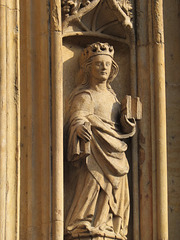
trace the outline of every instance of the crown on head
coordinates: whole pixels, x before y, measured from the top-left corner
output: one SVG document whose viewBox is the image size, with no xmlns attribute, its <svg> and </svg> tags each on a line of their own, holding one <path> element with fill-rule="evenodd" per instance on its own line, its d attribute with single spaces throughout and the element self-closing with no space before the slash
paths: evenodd
<svg viewBox="0 0 180 240">
<path fill-rule="evenodd" d="M 83 51 L 81 55 L 80 62 L 82 64 L 84 63 L 89 59 L 94 56 L 101 55 L 107 55 L 113 58 L 114 54 L 114 50 L 113 46 L 111 46 L 107 43 L 103 43 L 98 42 L 94 43 L 90 45 L 86 48 Z"/>
</svg>

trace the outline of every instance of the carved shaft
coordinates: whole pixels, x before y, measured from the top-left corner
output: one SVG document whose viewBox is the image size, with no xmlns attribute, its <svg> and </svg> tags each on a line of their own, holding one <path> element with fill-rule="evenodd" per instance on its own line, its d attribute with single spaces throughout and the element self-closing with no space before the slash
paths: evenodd
<svg viewBox="0 0 180 240">
<path fill-rule="evenodd" d="M 51 67 L 52 71 L 52 150 L 53 172 L 53 184 L 52 188 L 53 206 L 53 240 L 58 240 L 63 239 L 63 97 L 62 74 L 62 62 L 61 58 L 62 54 L 62 45 L 61 22 L 61 1 L 55 0 L 51 0 L 51 12 L 52 16 L 51 21 L 51 30 L 52 28 L 51 37 L 51 59 L 52 63 Z"/>
<path fill-rule="evenodd" d="M 11 239 L 13 240 L 18 239 L 18 221 L 19 186 L 18 182 L 19 172 L 19 100 L 19 34 L 18 30 L 19 26 L 19 7 L 18 0 L 7 0 L 5 1 L 1 0 L 0 3 L 0 75 L 0 149 L 0 214 L 1 218 L 0 225 L 0 239 Z"/>
<path fill-rule="evenodd" d="M 137 152 L 138 146 L 138 141 L 137 134 L 135 134 L 135 135 L 132 139 L 132 165 L 133 191 L 133 235 L 134 240 L 139 240 L 139 196 L 139 188 L 138 181 L 139 177 L 138 172 L 138 150 Z M 136 66 L 136 53 L 135 46 L 136 45 L 132 44 L 131 51 L 131 92 L 132 96 L 137 96 L 137 91 Z"/>
<path fill-rule="evenodd" d="M 156 150 L 157 172 L 157 222 L 158 226 L 157 230 L 158 236 L 158 240 L 162 239 L 164 240 L 168 239 L 168 213 L 167 190 L 167 165 L 166 132 L 166 108 L 165 85 L 165 77 L 164 54 L 164 47 L 163 24 L 163 0 L 159 0 L 157 1 L 153 1 L 153 22 L 154 30 L 153 28 L 154 46 L 154 70 L 155 92 L 155 97 L 156 107 L 155 111 L 156 115 Z"/>
<path fill-rule="evenodd" d="M 1 33 L 0 38 L 0 72 L 1 73 L 0 80 L 0 139 L 1 137 L 0 144 L 0 187 L 1 191 L 0 196 L 0 214 L 1 218 L 0 225 L 0 239 L 4 239 L 5 237 L 5 214 L 6 202 L 5 204 L 6 196 L 6 144 L 6 6 L 0 6 L 0 29 Z M 4 1 L 0 1 L 0 5 L 5 4 L 5 0 Z"/>
</svg>

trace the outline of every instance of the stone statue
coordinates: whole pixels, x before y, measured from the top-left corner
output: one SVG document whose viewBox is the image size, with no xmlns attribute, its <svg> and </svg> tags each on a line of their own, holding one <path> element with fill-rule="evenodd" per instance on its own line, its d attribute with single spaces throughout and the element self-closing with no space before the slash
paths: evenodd
<svg viewBox="0 0 180 240">
<path fill-rule="evenodd" d="M 102 237 L 118 239 L 126 239 L 128 227 L 130 205 L 129 198 L 129 191 L 127 175 L 129 170 L 129 165 L 125 153 L 127 149 L 127 144 L 122 139 L 132 137 L 135 133 L 136 122 L 133 116 L 129 119 L 122 107 L 110 85 L 110 84 L 116 76 L 118 72 L 118 66 L 113 59 L 114 51 L 113 47 L 106 43 L 97 42 L 87 47 L 82 53 L 80 60 L 80 72 L 78 80 L 78 85 L 71 94 L 68 101 L 66 120 L 66 126 L 68 138 L 67 158 L 71 163 L 80 168 L 79 176 L 74 197 L 65 222 L 65 232 L 70 238 L 102 238 Z"/>
</svg>

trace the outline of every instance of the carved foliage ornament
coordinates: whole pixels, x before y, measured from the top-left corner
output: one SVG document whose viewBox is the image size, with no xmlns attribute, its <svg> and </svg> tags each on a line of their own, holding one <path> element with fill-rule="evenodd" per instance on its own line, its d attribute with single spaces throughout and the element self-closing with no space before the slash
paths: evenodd
<svg viewBox="0 0 180 240">
<path fill-rule="evenodd" d="M 132 16 L 132 11 L 131 13 L 132 9 L 132 4 L 130 0 L 116 0 L 117 3 L 126 14 L 128 16 Z"/>
<path fill-rule="evenodd" d="M 70 16 L 71 15 L 77 14 L 79 10 L 85 7 L 90 4 L 93 0 L 63 0 L 62 3 L 62 8 L 63 14 L 65 17 L 65 18 Z"/>
</svg>

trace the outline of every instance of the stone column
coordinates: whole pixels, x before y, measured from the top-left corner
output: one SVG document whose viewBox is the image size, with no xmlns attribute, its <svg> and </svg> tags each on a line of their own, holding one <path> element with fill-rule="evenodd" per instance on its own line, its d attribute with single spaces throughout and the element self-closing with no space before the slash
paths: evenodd
<svg viewBox="0 0 180 240">
<path fill-rule="evenodd" d="M 140 156 L 139 160 L 140 178 L 140 235 L 143 240 L 155 239 L 162 240 L 168 240 L 167 207 L 167 174 L 166 143 L 166 106 L 165 91 L 164 52 L 163 21 L 163 12 L 162 8 L 163 2 L 162 0 L 152 1 L 142 1 L 138 0 L 136 3 L 137 17 L 137 21 L 138 25 L 137 30 L 137 51 L 138 95 L 140 96 L 143 103 L 143 121 L 140 122 L 139 149 Z"/>
<path fill-rule="evenodd" d="M 0 224 L 0 238 L 4 240 L 5 234 L 5 230 L 6 208 L 6 164 L 7 166 L 6 159 L 7 159 L 6 154 L 6 140 L 7 142 L 6 135 L 6 0 L 1 0 L 0 3 L 0 32 L 1 30 L 0 39 L 0 139 L 1 137 L 0 146 L 0 190 L 1 188 L 0 197 L 0 217 L 1 215 Z"/>
<path fill-rule="evenodd" d="M 63 192 L 64 185 L 63 184 L 63 91 L 62 70 L 63 72 L 62 63 L 62 43 L 61 20 L 61 0 L 50 0 L 51 6 L 51 58 L 52 80 L 52 160 L 53 168 L 52 199 L 53 203 L 52 207 L 53 227 L 53 240 L 61 240 L 64 238 L 63 229 L 64 229 L 63 220 L 64 211 L 63 201 L 64 197 Z"/>
<path fill-rule="evenodd" d="M 152 1 L 153 23 L 153 44 L 154 66 L 154 72 L 155 94 L 155 114 L 156 126 L 155 130 L 156 134 L 156 153 L 157 175 L 157 240 L 162 240 L 160 239 L 167 240 L 168 238 L 168 213 L 167 190 L 167 156 L 166 125 L 166 107 L 165 84 L 165 67 L 164 62 L 165 64 L 164 49 L 164 39 L 163 16 L 163 0 Z"/>
<path fill-rule="evenodd" d="M 21 181 L 20 228 L 20 239 L 32 240 L 33 239 L 49 240 L 51 235 L 51 143 L 50 134 L 51 130 L 50 123 L 50 85 L 50 46 L 49 41 L 50 37 L 49 28 L 49 6 L 46 0 L 36 1 L 38 0 L 25 0 L 20 2 L 20 35 L 21 33 L 20 44 L 21 90 L 20 94 L 21 102 Z"/>
<path fill-rule="evenodd" d="M 0 190 L 1 188 L 0 195 L 0 237 L 2 240 L 6 239 L 19 240 L 19 174 L 20 170 L 19 165 L 20 153 L 19 142 L 20 144 L 19 131 L 20 122 L 19 99 L 19 94 L 20 90 L 19 86 L 20 82 L 19 71 L 19 0 L 1 0 L 0 3 L 0 76 Z"/>
<path fill-rule="evenodd" d="M 138 150 L 138 134 L 135 134 L 132 139 L 132 180 L 133 188 L 132 186 L 133 192 L 133 207 L 130 209 L 133 209 L 133 236 L 134 240 L 139 240 L 139 185 L 138 181 L 139 177 L 138 170 L 138 157 L 139 159 L 137 148 Z M 136 51 L 135 40 L 134 38 L 131 44 L 131 95 L 134 97 L 138 96 L 137 95 L 137 86 L 136 59 Z"/>
</svg>

